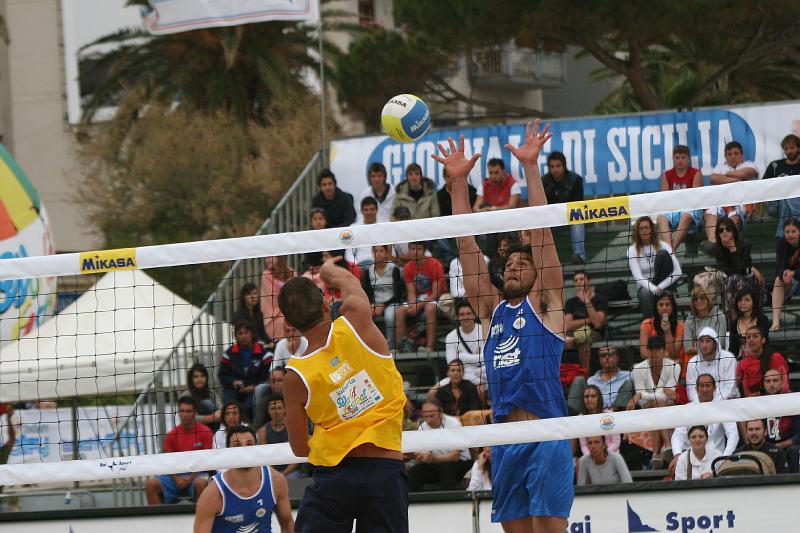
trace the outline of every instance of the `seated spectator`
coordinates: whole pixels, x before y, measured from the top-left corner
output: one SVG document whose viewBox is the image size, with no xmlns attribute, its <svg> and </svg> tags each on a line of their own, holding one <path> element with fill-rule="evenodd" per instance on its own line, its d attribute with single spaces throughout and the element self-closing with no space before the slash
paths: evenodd
<svg viewBox="0 0 800 533">
<path fill-rule="evenodd" d="M 734 355 L 727 351 L 720 348 L 718 336 L 712 328 L 706 327 L 699 334 L 697 344 L 700 352 L 689 360 L 686 371 L 686 389 L 689 402 L 699 402 L 696 386 L 699 375 L 708 374 L 714 378 L 716 393 L 720 399 L 730 399 L 739 397 L 738 389 L 736 385 L 736 371 L 737 361 Z"/>
<path fill-rule="evenodd" d="M 783 384 L 782 389 L 784 393 L 790 391 L 788 379 L 789 369 L 785 359 L 779 352 L 772 352 L 762 330 L 757 326 L 751 326 L 747 331 L 743 358 L 738 362 L 736 372 L 737 381 L 744 397 L 759 395 L 765 372 L 770 369 L 778 370 L 782 374 Z"/>
<path fill-rule="evenodd" d="M 466 291 L 463 280 L 463 269 L 461 263 L 460 258 L 456 257 L 449 264 L 448 276 L 449 286 L 450 289 L 448 294 L 444 294 L 440 297 L 440 301 L 439 309 L 452 320 L 457 319 L 456 302 L 457 300 L 466 298 Z M 448 301 L 451 308 L 451 312 L 447 314 L 444 303 L 445 299 Z M 484 260 L 489 264 L 489 258 L 484 255 Z"/>
<path fill-rule="evenodd" d="M 691 294 L 690 312 L 684 323 L 684 351 L 689 358 L 697 355 L 697 341 L 700 331 L 706 327 L 710 327 L 717 333 L 717 337 L 721 347 L 727 346 L 727 332 L 728 320 L 726 315 L 721 311 L 719 307 L 713 304 L 714 300 L 706 289 L 702 287 L 694 287 Z"/>
<path fill-rule="evenodd" d="M 221 449 L 226 448 L 226 437 L 228 428 L 242 425 L 242 416 L 240 406 L 234 399 L 225 403 L 221 410 L 221 416 L 222 422 L 217 430 L 214 434 L 213 445 L 213 449 Z"/>
<path fill-rule="evenodd" d="M 449 216 L 453 214 L 451 197 L 452 183 L 445 168 L 443 171 L 443 177 L 445 184 L 437 193 L 437 200 L 439 207 L 439 216 Z M 441 239 L 437 240 L 437 244 L 441 257 L 445 265 L 457 257 L 457 252 L 455 239 Z M 477 190 L 473 185 L 467 182 L 470 206 L 474 204 L 477 198 Z"/>
<path fill-rule="evenodd" d="M 769 179 L 779 177 L 800 175 L 800 137 L 794 134 L 788 134 L 781 140 L 781 147 L 785 155 L 784 159 L 772 161 L 763 174 L 762 179 Z M 767 202 L 767 214 L 778 219 L 776 231 L 776 240 L 782 239 L 786 220 L 793 218 L 800 218 L 800 197 L 794 197 Z"/>
<path fill-rule="evenodd" d="M 647 340 L 646 349 L 642 352 L 646 359 L 634 365 L 631 375 L 635 392 L 627 407 L 630 410 L 637 407 L 644 408 L 654 408 L 672 405 L 676 403 L 677 395 L 676 389 L 680 378 L 681 369 L 680 364 L 667 357 L 664 339 L 658 336 L 652 336 Z M 652 469 L 661 469 L 672 460 L 671 439 L 672 429 L 664 429 L 650 432 L 653 448 Z"/>
<path fill-rule="evenodd" d="M 578 462 L 578 471 L 577 486 L 615 484 L 622 483 L 633 483 L 632 478 L 623 458 L 620 454 L 608 451 L 604 435 L 586 438 L 589 454 L 581 457 Z"/>
<path fill-rule="evenodd" d="M 283 384 L 286 372 L 285 366 L 274 366 L 270 372 L 268 384 L 259 385 L 256 389 L 256 396 L 255 400 L 256 404 L 253 427 L 260 428 L 269 420 L 268 401 L 269 397 L 274 396 L 283 397 Z"/>
<path fill-rule="evenodd" d="M 571 413 L 577 414 L 582 411 L 584 395 L 584 389 L 589 385 L 596 387 L 600 392 L 602 400 L 602 410 L 625 410 L 634 393 L 633 384 L 630 378 L 631 372 L 619 369 L 619 355 L 616 348 L 609 346 L 602 346 L 599 351 L 599 359 L 600 369 L 591 376 L 587 380 L 581 376 L 576 377 L 571 384 L 568 396 L 568 406 Z"/>
<path fill-rule="evenodd" d="M 6 417 L 6 428 L 5 430 L 7 437 L 6 441 L 0 447 L 0 465 L 7 464 L 10 455 L 16 443 L 16 427 L 12 419 L 14 411 L 14 407 L 9 404 L 2 404 L 0 407 L 0 415 L 1 417 L 4 413 Z"/>
<path fill-rule="evenodd" d="M 463 299 L 456 301 L 457 327 L 448 333 L 445 340 L 445 358 L 448 365 L 457 360 L 462 363 L 464 370 L 463 378 L 476 386 L 482 403 L 485 396 L 486 382 L 486 371 L 482 355 L 482 344 L 483 340 L 481 323 L 477 320 L 474 312 L 468 301 Z M 450 384 L 450 377 L 444 377 L 429 393 L 429 398 L 435 397 L 436 389 Z"/>
<path fill-rule="evenodd" d="M 483 448 L 472 465 L 469 484 L 466 490 L 469 492 L 480 491 L 488 491 L 492 490 L 491 455 L 491 447 L 489 446 Z"/>
<path fill-rule="evenodd" d="M 196 403 L 191 397 L 183 397 L 178 400 L 178 411 L 179 425 L 168 432 L 163 445 L 163 452 L 166 453 L 212 449 L 213 443 L 213 433 L 208 427 L 196 421 Z M 202 472 L 162 475 L 148 480 L 145 485 L 146 498 L 149 505 L 164 503 L 169 504 L 174 503 L 182 496 L 188 496 L 195 502 L 207 485 L 208 473 Z"/>
<path fill-rule="evenodd" d="M 261 293 L 260 298 L 261 311 L 264 318 L 266 334 L 273 340 L 287 337 L 284 317 L 278 306 L 278 296 L 283 285 L 290 279 L 298 275 L 288 264 L 284 256 L 265 257 L 265 269 L 262 274 L 260 289 Z"/>
<path fill-rule="evenodd" d="M 345 250 L 344 256 L 347 263 L 355 263 L 363 270 L 373 263 L 373 252 L 371 246 L 363 246 L 361 247 L 349 248 Z M 377 224 L 378 203 L 373 197 L 366 197 L 361 202 L 360 207 L 362 218 L 350 227 Z"/>
<path fill-rule="evenodd" d="M 471 456 L 467 449 L 444 449 L 425 452 L 416 452 L 415 457 L 416 463 L 409 471 L 409 491 L 415 492 L 423 490 L 424 484 L 437 484 L 441 490 L 455 490 L 462 477 L 471 468 Z M 461 423 L 457 418 L 444 414 L 438 400 L 427 400 L 422 407 L 422 415 L 423 421 L 419 427 L 420 431 L 457 427 L 461 427 Z"/>
<path fill-rule="evenodd" d="M 712 448 L 724 455 L 730 455 L 737 448 L 739 441 L 739 434 L 736 422 L 728 422 L 726 423 L 716 423 L 706 426 L 707 449 Z M 699 403 L 704 403 L 723 400 L 718 394 L 715 379 L 711 374 L 701 374 L 697 379 L 697 394 Z M 669 466 L 670 471 L 674 472 L 681 453 L 690 448 L 689 427 L 679 427 L 674 430 L 671 441 L 674 457 Z"/>
<path fill-rule="evenodd" d="M 684 322 L 678 319 L 678 308 L 674 296 L 671 292 L 664 292 L 654 302 L 651 318 L 644 319 L 640 327 L 640 351 L 644 353 L 649 338 L 653 336 L 661 337 L 664 341 L 666 349 L 666 356 L 675 361 L 685 364 L 687 359 L 683 351 L 684 331 Z"/>
<path fill-rule="evenodd" d="M 398 267 L 403 268 L 408 262 L 413 260 L 413 256 L 410 251 L 410 243 L 396 243 L 392 245 L 391 250 L 390 258 Z M 406 206 L 400 206 L 393 209 L 392 220 L 395 221 L 402 221 L 411 220 L 411 211 Z M 432 256 L 428 251 L 427 255 Z"/>
<path fill-rule="evenodd" d="M 673 162 L 673 168 L 661 174 L 660 191 L 680 190 L 703 187 L 703 174 L 697 169 L 691 166 L 690 150 L 688 146 L 678 145 L 673 148 L 672 158 Z M 691 230 L 696 230 L 703 226 L 704 216 L 704 210 L 679 211 L 663 214 L 656 217 L 660 236 L 668 242 L 673 250 L 677 250 Z M 713 227 L 708 230 L 713 232 Z"/>
<path fill-rule="evenodd" d="M 627 254 L 630 270 L 638 288 L 637 294 L 641 311 L 645 317 L 652 317 L 653 299 L 659 296 L 676 282 L 682 274 L 681 267 L 669 244 L 658 239 L 653 221 L 647 216 L 638 218 L 633 227 L 632 236 L 632 244 L 629 248 Z"/>
<path fill-rule="evenodd" d="M 272 361 L 272 354 L 266 351 L 260 343 L 254 342 L 254 329 L 248 322 L 243 322 L 236 323 L 235 332 L 237 342 L 225 351 L 221 359 L 218 375 L 222 389 L 222 398 L 224 403 L 234 400 L 244 407 L 244 416 L 246 420 L 252 420 L 256 386 L 266 382 Z"/>
<path fill-rule="evenodd" d="M 390 350 L 394 350 L 396 342 L 395 326 L 396 322 L 396 311 L 398 306 L 402 301 L 402 295 L 404 291 L 402 271 L 396 264 L 389 259 L 389 245 L 377 245 L 372 247 L 374 262 L 362 273 L 362 284 L 372 306 L 373 317 L 384 317 L 385 333 Z"/>
<path fill-rule="evenodd" d="M 516 208 L 520 205 L 521 190 L 518 182 L 511 174 L 506 172 L 503 160 L 499 158 L 492 158 L 487 163 L 488 177 L 478 186 L 476 199 L 472 207 L 473 212 L 481 212 L 512 209 Z M 498 234 L 485 234 L 476 236 L 481 247 L 487 255 L 494 255 L 497 246 Z"/>
<path fill-rule="evenodd" d="M 257 435 L 259 444 L 276 444 L 288 442 L 288 432 L 286 424 L 286 409 L 283 397 L 282 395 L 272 395 L 267 400 L 269 417 L 269 421 L 258 429 Z M 276 470 L 280 472 L 288 479 L 297 479 L 301 477 L 300 465 L 296 463 L 292 464 L 280 465 L 272 465 Z"/>
<path fill-rule="evenodd" d="M 746 289 L 752 290 L 756 296 L 755 301 L 761 302 L 760 290 L 763 286 L 763 278 L 758 270 L 752 265 L 751 246 L 748 241 L 740 237 L 736 226 L 732 220 L 726 218 L 718 221 L 716 229 L 717 239 L 714 249 L 717 269 L 726 275 L 723 294 L 724 298 L 723 307 L 730 310 L 734 308 L 734 301 L 737 294 Z"/>
<path fill-rule="evenodd" d="M 218 422 L 217 407 L 216 399 L 209 385 L 209 376 L 208 371 L 203 364 L 198 362 L 193 364 L 187 372 L 187 390 L 181 393 L 179 397 L 188 396 L 194 399 L 197 406 L 198 416 L 198 420 L 206 425 L 212 425 Z"/>
<path fill-rule="evenodd" d="M 716 185 L 746 181 L 758 178 L 758 170 L 752 161 L 745 161 L 742 146 L 738 141 L 731 141 L 725 145 L 724 154 L 725 161 L 718 164 L 714 169 L 710 177 L 710 185 Z M 728 218 L 741 228 L 753 213 L 753 204 L 743 205 L 729 206 L 706 209 L 706 215 L 708 215 L 707 224 L 712 227 L 718 224 L 718 220 Z"/>
<path fill-rule="evenodd" d="M 442 292 L 446 291 L 443 268 L 442 264 L 435 258 L 425 256 L 426 246 L 424 242 L 415 242 L 410 244 L 410 250 L 414 257 L 413 261 L 409 262 L 403 270 L 405 284 L 408 303 L 398 306 L 396 314 L 397 322 L 396 326 L 397 344 L 399 350 L 406 352 L 413 350 L 413 345 L 406 335 L 406 321 L 408 317 L 424 318 L 426 326 L 426 348 L 429 353 L 434 350 L 436 338 L 437 301 Z"/>
<path fill-rule="evenodd" d="M 363 200 L 368 197 L 372 197 L 377 203 L 377 222 L 388 222 L 391 220 L 392 208 L 394 202 L 395 192 L 391 185 L 387 181 L 387 172 L 385 167 L 382 163 L 372 162 L 369 167 L 367 178 L 369 186 L 361 191 L 357 199 L 358 205 L 362 205 Z"/>
<path fill-rule="evenodd" d="M 325 210 L 321 208 L 313 208 L 310 212 L 310 229 L 315 230 L 324 229 L 328 228 L 327 216 Z M 314 268 L 318 270 L 322 263 L 322 251 L 316 251 L 303 254 L 303 268 L 305 271 L 309 271 Z"/>
<path fill-rule="evenodd" d="M 321 208 L 325 210 L 328 226 L 332 228 L 347 227 L 351 225 L 355 222 L 356 216 L 354 205 L 353 196 L 339 189 L 337 185 L 336 177 L 329 169 L 325 168 L 319 174 L 317 179 L 319 191 L 312 199 L 311 203 L 313 208 Z"/>
<path fill-rule="evenodd" d="M 279 340 L 276 346 L 273 359 L 272 368 L 281 367 L 285 367 L 289 359 L 292 357 L 302 356 L 305 352 L 308 346 L 308 340 L 295 328 L 288 325 L 287 330 L 288 337 Z"/>
<path fill-rule="evenodd" d="M 235 324 L 242 321 L 246 321 L 253 325 L 255 332 L 255 341 L 262 343 L 269 350 L 273 350 L 275 346 L 274 342 L 267 333 L 265 327 L 265 322 L 259 301 L 260 294 L 257 286 L 252 283 L 246 283 L 240 290 L 240 297 L 239 306 L 233 316 L 231 323 Z"/>
<path fill-rule="evenodd" d="M 800 415 L 773 417 L 767 418 L 767 440 L 774 443 L 776 447 L 784 450 L 786 454 L 789 473 L 797 473 L 800 469 Z M 783 376 L 779 370 L 769 369 L 764 374 L 763 386 L 765 395 L 783 394 Z"/>
<path fill-rule="evenodd" d="M 697 425 L 688 429 L 688 439 L 691 447 L 678 456 L 675 468 L 675 480 L 708 479 L 713 477 L 712 462 L 723 453 L 708 444 L 708 432 L 705 426 Z"/>
<path fill-rule="evenodd" d="M 564 203 L 584 200 L 584 193 L 583 178 L 575 172 L 567 170 L 566 158 L 562 152 L 554 151 L 549 154 L 547 159 L 548 171 L 542 178 L 542 183 L 548 204 Z M 585 246 L 585 226 L 581 224 L 574 224 L 569 226 L 572 251 L 573 253 L 571 260 L 572 264 L 584 264 L 586 259 Z"/>
<path fill-rule="evenodd" d="M 605 412 L 611 412 L 612 409 L 603 409 L 602 394 L 599 388 L 590 384 L 585 389 L 583 395 L 583 401 L 581 415 L 598 414 Z M 606 450 L 610 452 L 618 452 L 621 444 L 621 436 L 617 434 L 604 435 L 605 439 Z M 588 446 L 588 441 L 586 437 L 582 437 L 577 440 L 584 456 L 590 454 L 590 450 Z"/>
<path fill-rule="evenodd" d="M 323 251 L 323 261 L 333 259 L 336 266 L 347 270 L 360 281 L 362 278 L 361 270 L 357 264 L 346 260 L 344 250 Z M 324 294 L 324 298 L 328 303 L 330 307 L 332 320 L 335 320 L 339 315 L 339 310 L 342 304 L 341 291 L 329 287 L 323 283 L 322 289 Z"/>
<path fill-rule="evenodd" d="M 504 284 L 503 275 L 505 268 L 507 249 L 518 241 L 513 235 L 506 234 L 499 237 L 496 254 L 488 261 L 488 268 L 492 284 L 500 290 L 502 290 Z M 528 231 L 523 233 L 528 236 Z"/>
<path fill-rule="evenodd" d="M 395 197 L 393 205 L 393 212 L 399 207 L 405 207 L 409 210 L 410 218 L 414 220 L 439 216 L 439 206 L 434 181 L 423 176 L 421 166 L 416 163 L 410 163 L 406 169 L 406 179 L 398 184 L 395 189 Z"/>
<path fill-rule="evenodd" d="M 751 289 L 744 289 L 737 294 L 734 308 L 735 312 L 734 316 L 729 325 L 729 351 L 739 358 L 745 357 L 746 348 L 745 337 L 746 333 L 751 327 L 756 326 L 768 337 L 768 320 L 761 310 L 760 302 L 757 292 Z"/>
<path fill-rule="evenodd" d="M 447 375 L 449 382 L 438 387 L 435 392 L 435 398 L 442 407 L 443 413 L 455 417 L 459 417 L 469 411 L 476 410 L 481 408 L 481 402 L 477 388 L 473 383 L 464 379 L 464 364 L 458 359 L 454 359 L 448 363 L 448 368 Z"/>
<path fill-rule="evenodd" d="M 786 220 L 782 237 L 776 239 L 776 271 L 774 285 L 772 293 L 772 309 L 773 317 L 770 331 L 776 331 L 780 329 L 780 315 L 783 305 L 800 291 L 800 220 L 793 217 Z"/>
<path fill-rule="evenodd" d="M 773 442 L 766 440 L 767 434 L 767 422 L 763 419 L 749 420 L 745 424 L 746 439 L 744 444 L 736 450 L 736 452 L 747 451 L 758 451 L 764 453 L 769 456 L 775 466 L 776 473 L 781 474 L 788 473 L 786 454 L 784 450 L 776 446 Z"/>
<path fill-rule="evenodd" d="M 564 327 L 566 334 L 565 347 L 569 349 L 577 348 L 581 367 L 588 373 L 590 369 L 590 360 L 592 343 L 605 339 L 606 333 L 608 301 L 603 295 L 595 293 L 588 273 L 584 271 L 576 271 L 573 277 L 576 295 L 565 302 L 564 307 Z"/>
</svg>

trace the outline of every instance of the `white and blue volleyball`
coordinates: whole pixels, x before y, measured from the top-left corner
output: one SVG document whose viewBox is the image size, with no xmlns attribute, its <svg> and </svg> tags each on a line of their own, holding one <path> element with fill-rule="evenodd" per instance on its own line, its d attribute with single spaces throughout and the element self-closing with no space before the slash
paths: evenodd
<svg viewBox="0 0 800 533">
<path fill-rule="evenodd" d="M 384 132 L 393 139 L 402 142 L 412 142 L 422 137 L 430 129 L 430 110 L 423 100 L 413 94 L 401 94 L 390 99 L 382 109 L 381 121 Z"/>
</svg>

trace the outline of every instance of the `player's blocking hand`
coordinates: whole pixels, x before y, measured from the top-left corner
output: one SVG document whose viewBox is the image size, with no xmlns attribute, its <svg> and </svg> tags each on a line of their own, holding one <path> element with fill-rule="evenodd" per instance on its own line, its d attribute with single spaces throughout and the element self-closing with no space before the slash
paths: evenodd
<svg viewBox="0 0 800 533">
<path fill-rule="evenodd" d="M 550 123 L 546 124 L 543 130 L 539 133 L 540 120 L 536 119 L 533 123 L 533 127 L 529 121 L 525 132 L 525 138 L 523 143 L 520 147 L 516 147 L 511 144 L 506 144 L 505 148 L 509 150 L 521 163 L 531 165 L 537 165 L 540 152 L 545 143 L 551 138 L 553 134 L 549 133 Z"/>
<path fill-rule="evenodd" d="M 464 151 L 464 136 L 460 135 L 458 146 L 456 146 L 452 137 L 448 137 L 449 150 L 445 149 L 442 144 L 438 144 L 438 148 L 442 155 L 435 154 L 431 154 L 432 158 L 445 166 L 448 176 L 454 180 L 465 180 L 475 165 L 482 155 L 479 153 L 475 154 L 469 159 L 466 158 Z"/>
</svg>

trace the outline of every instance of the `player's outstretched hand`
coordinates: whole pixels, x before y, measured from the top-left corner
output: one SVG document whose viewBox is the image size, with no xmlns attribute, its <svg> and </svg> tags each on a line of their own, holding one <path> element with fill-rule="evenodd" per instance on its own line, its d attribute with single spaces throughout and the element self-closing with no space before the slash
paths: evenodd
<svg viewBox="0 0 800 533">
<path fill-rule="evenodd" d="M 511 144 L 504 145 L 522 164 L 537 165 L 540 152 L 545 143 L 552 137 L 552 133 L 549 133 L 550 123 L 546 124 L 543 130 L 539 132 L 540 121 L 537 118 L 533 123 L 533 127 L 529 121 L 526 127 L 524 143 L 520 147 L 516 147 Z"/>
<path fill-rule="evenodd" d="M 438 148 L 442 155 L 432 154 L 432 158 L 444 165 L 448 175 L 453 180 L 465 180 L 481 156 L 480 152 L 467 159 L 464 153 L 464 136 L 460 135 L 458 146 L 456 146 L 452 137 L 448 138 L 449 150 L 445 149 L 442 144 L 438 144 Z"/>
</svg>

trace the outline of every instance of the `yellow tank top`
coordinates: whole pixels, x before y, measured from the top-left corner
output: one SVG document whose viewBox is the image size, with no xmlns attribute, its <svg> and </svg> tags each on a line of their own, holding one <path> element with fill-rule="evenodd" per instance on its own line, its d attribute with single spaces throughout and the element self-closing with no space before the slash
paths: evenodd
<svg viewBox="0 0 800 533">
<path fill-rule="evenodd" d="M 368 347 L 345 317 L 340 317 L 332 323 L 326 346 L 304 356 L 292 357 L 287 367 L 299 374 L 308 390 L 306 409 L 309 418 L 314 424 L 314 430 L 309 442 L 309 463 L 320 466 L 335 466 L 354 448 L 367 442 L 388 450 L 400 451 L 405 398 L 402 379 L 391 356 L 378 354 Z"/>
</svg>

